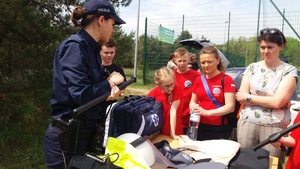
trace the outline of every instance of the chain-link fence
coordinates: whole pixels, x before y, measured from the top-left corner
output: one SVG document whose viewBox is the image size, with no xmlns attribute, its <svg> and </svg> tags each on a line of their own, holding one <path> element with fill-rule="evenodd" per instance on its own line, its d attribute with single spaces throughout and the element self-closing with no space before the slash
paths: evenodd
<svg viewBox="0 0 300 169">
<path fill-rule="evenodd" d="M 299 32 L 300 28 L 300 1 L 299 1 L 289 5 L 293 7 L 298 6 L 298 8 L 284 9 L 279 10 L 279 7 L 282 2 L 278 0 L 277 2 L 269 1 L 264 1 L 263 4 L 258 13 L 240 14 L 233 14 L 229 12 L 228 15 L 215 15 L 190 17 L 174 18 L 157 19 L 145 18 L 145 30 L 143 60 L 143 77 L 144 83 L 151 83 L 153 80 L 153 71 L 167 64 L 171 52 L 172 52 L 177 48 L 183 46 L 178 42 L 181 40 L 190 38 L 207 39 L 223 53 L 230 62 L 230 67 L 236 67 L 245 66 L 255 61 L 260 60 L 260 56 L 257 41 L 256 40 L 259 30 L 267 27 L 280 29 L 283 32 L 287 39 L 288 45 L 280 55 L 280 57 L 287 58 L 291 63 L 297 67 L 300 67 L 300 39 Z M 188 48 L 190 52 L 195 53 L 198 57 L 199 50 L 192 49 Z"/>
</svg>

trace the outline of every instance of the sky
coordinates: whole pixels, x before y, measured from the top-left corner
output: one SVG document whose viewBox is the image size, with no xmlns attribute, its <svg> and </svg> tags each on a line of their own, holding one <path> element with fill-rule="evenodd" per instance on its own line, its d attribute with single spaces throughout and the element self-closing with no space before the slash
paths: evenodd
<svg viewBox="0 0 300 169">
<path fill-rule="evenodd" d="M 258 13 L 259 0 L 140 0 L 140 12 L 139 31 L 139 35 L 143 34 L 144 26 L 145 19 L 146 17 L 154 19 L 167 18 L 182 18 L 183 15 L 187 17 L 201 16 L 218 15 L 228 15 L 229 11 L 232 14 L 241 14 Z M 119 10 L 121 19 L 125 20 L 126 24 L 122 25 L 123 30 L 128 33 L 132 31 L 137 31 L 138 4 L 139 0 L 132 0 L 131 4 L 127 8 L 121 7 Z M 289 10 L 300 10 L 300 5 L 299 0 L 272 0 L 281 9 L 285 8 L 289 8 Z M 263 2 L 262 5 L 268 6 L 268 10 L 271 12 L 276 11 L 276 10 L 271 3 L 270 0 L 260 0 Z"/>
<path fill-rule="evenodd" d="M 140 30 L 144 30 L 144 21 L 146 17 L 155 19 L 175 17 L 181 18 L 183 15 L 188 16 L 196 16 L 217 15 L 221 14 L 228 15 L 229 11 L 233 13 L 252 13 L 258 11 L 258 6 L 259 0 L 249 0 L 245 1 L 241 0 L 140 0 L 140 19 L 139 24 Z M 125 20 L 126 24 L 122 26 L 125 32 L 136 31 L 137 27 L 138 7 L 138 0 L 132 0 L 131 4 L 125 8 L 124 7 L 120 8 L 120 15 L 123 20 Z"/>
</svg>

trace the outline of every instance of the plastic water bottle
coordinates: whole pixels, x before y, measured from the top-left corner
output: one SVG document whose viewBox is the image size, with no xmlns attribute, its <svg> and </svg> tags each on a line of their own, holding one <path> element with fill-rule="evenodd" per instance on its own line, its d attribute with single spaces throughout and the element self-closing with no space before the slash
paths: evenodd
<svg viewBox="0 0 300 169">
<path fill-rule="evenodd" d="M 189 127 L 187 133 L 188 137 L 192 140 L 197 140 L 198 127 L 200 120 L 200 115 L 198 114 L 196 114 L 192 111 L 190 115 Z M 198 104 L 195 106 L 199 106 Z"/>
</svg>

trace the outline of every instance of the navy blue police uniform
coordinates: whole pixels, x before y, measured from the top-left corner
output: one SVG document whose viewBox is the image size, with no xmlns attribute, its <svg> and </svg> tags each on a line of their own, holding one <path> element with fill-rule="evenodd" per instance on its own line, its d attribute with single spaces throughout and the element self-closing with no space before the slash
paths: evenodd
<svg viewBox="0 0 300 169">
<path fill-rule="evenodd" d="M 51 115 L 53 119 L 61 118 L 67 121 L 73 117 L 72 113 L 74 109 L 92 100 L 105 94 L 111 90 L 109 82 L 107 80 L 103 80 L 104 72 L 99 54 L 100 50 L 100 45 L 83 29 L 77 33 L 71 36 L 60 44 L 55 53 L 53 76 L 53 88 L 51 100 L 51 105 L 52 111 Z M 46 158 L 46 162 L 47 168 L 64 168 L 65 159 L 68 162 L 73 155 L 84 155 L 84 153 L 88 151 L 90 145 L 89 134 L 90 132 L 86 132 L 88 134 L 82 138 L 78 139 L 76 154 L 62 152 L 58 137 L 58 131 L 50 123 L 44 137 L 44 151 Z M 93 130 L 99 119 L 103 118 L 101 114 L 101 105 L 99 104 L 79 114 L 78 118 L 80 121 L 80 131 L 91 131 Z"/>
</svg>

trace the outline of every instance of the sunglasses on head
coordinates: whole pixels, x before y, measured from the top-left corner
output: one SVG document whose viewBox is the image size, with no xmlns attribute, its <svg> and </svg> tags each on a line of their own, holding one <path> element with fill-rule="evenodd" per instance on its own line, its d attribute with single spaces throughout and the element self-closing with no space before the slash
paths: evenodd
<svg viewBox="0 0 300 169">
<path fill-rule="evenodd" d="M 280 31 L 278 29 L 274 28 L 264 28 L 266 29 L 262 29 L 260 32 L 261 35 L 269 32 L 269 33 L 274 34 L 275 33 L 279 33 L 280 35 Z"/>
<path fill-rule="evenodd" d="M 282 42 L 283 44 L 283 38 L 281 34 L 280 30 L 279 30 L 275 28 L 264 28 L 266 29 L 262 29 L 260 32 L 260 35 L 262 35 L 266 33 L 274 34 L 278 33 L 280 36 Z"/>
</svg>

